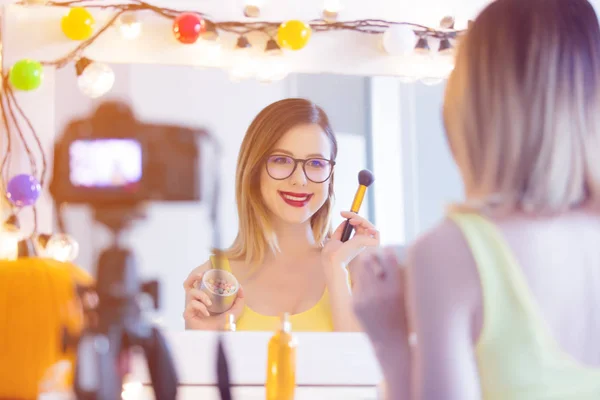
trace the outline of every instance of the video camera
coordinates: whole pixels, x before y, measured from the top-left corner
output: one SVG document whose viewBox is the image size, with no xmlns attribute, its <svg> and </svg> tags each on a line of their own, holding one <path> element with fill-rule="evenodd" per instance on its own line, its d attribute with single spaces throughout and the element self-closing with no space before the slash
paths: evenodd
<svg viewBox="0 0 600 400">
<path fill-rule="evenodd" d="M 53 178 L 49 186 L 56 204 L 68 203 L 85 204 L 93 208 L 95 220 L 105 225 L 114 233 L 114 243 L 102 252 L 98 260 L 95 283 L 92 287 L 78 288 L 82 300 L 93 296 L 99 300 L 86 309 L 88 323 L 80 337 L 73 338 L 65 331 L 63 343 L 66 348 L 76 349 L 77 356 L 74 387 L 78 400 L 112 400 L 120 398 L 124 373 L 118 366 L 131 347 L 139 347 L 144 351 L 156 400 L 171 400 L 176 398 L 178 382 L 175 367 L 166 342 L 159 329 L 144 319 L 138 300 L 140 294 L 145 293 L 151 296 L 158 308 L 158 282 L 141 282 L 133 252 L 119 244 L 120 234 L 132 221 L 143 218 L 143 204 L 152 201 L 200 201 L 200 139 L 206 135 L 205 131 L 170 125 L 149 124 L 139 121 L 127 105 L 119 102 L 105 102 L 90 117 L 71 122 L 55 146 Z"/>
<path fill-rule="evenodd" d="M 55 146 L 54 157 L 54 175 L 49 190 L 57 203 L 87 204 L 94 208 L 121 206 L 131 206 L 147 201 L 200 201 L 200 173 L 199 138 L 206 135 L 205 131 L 172 125 L 150 124 L 138 121 L 129 107 L 122 102 L 107 102 L 100 105 L 90 117 L 71 122 Z"/>
</svg>

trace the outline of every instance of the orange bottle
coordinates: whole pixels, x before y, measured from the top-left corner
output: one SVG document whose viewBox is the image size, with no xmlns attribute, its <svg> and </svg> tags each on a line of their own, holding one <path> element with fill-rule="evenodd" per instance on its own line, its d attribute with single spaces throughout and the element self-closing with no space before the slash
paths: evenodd
<svg viewBox="0 0 600 400">
<path fill-rule="evenodd" d="M 296 381 L 296 353 L 297 341 L 292 332 L 292 328 L 289 313 L 284 313 L 281 319 L 281 328 L 273 335 L 268 344 L 268 352 L 266 382 L 266 400 L 293 400 L 295 395 Z"/>
</svg>

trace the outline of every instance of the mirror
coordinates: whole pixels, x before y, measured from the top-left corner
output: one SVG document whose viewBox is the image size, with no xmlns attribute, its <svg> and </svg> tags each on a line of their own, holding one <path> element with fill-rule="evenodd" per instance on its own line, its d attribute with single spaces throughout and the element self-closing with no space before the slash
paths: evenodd
<svg viewBox="0 0 600 400">
<path fill-rule="evenodd" d="M 129 105 L 137 119 L 145 123 L 171 124 L 194 129 L 204 129 L 221 145 L 221 159 L 216 161 L 211 143 L 201 145 L 200 161 L 201 202 L 160 202 L 149 205 L 147 218 L 135 223 L 125 236 L 125 241 L 135 253 L 142 278 L 160 280 L 160 308 L 153 318 L 167 329 L 183 330 L 184 289 L 181 285 L 191 270 L 208 260 L 213 242 L 213 228 L 209 220 L 211 186 L 215 175 L 220 179 L 219 228 L 222 246 L 229 246 L 237 235 L 238 224 L 235 194 L 235 171 L 240 144 L 251 121 L 266 106 L 278 100 L 290 97 L 301 97 L 315 102 L 327 113 L 338 140 L 339 148 L 335 169 L 333 223 L 334 228 L 343 221 L 340 211 L 349 209 L 357 188 L 357 173 L 363 169 L 376 169 L 377 183 L 368 192 L 359 213 L 376 223 L 385 237 L 382 244 L 402 244 L 426 228 L 427 221 L 435 221 L 439 216 L 439 202 L 460 193 L 459 181 L 443 138 L 439 110 L 443 85 L 403 84 L 396 78 L 386 78 L 398 88 L 405 88 L 406 94 L 393 101 L 375 97 L 391 90 L 385 81 L 375 85 L 371 77 L 293 74 L 280 81 L 267 84 L 254 81 L 231 82 L 226 73 L 219 70 L 148 64 L 114 64 L 115 82 L 111 91 L 99 99 L 90 99 L 79 90 L 75 73 L 70 67 L 56 71 L 56 130 L 58 138 L 71 120 L 89 117 L 99 105 L 106 101 L 117 100 Z M 110 236 L 106 228 L 94 222 L 89 207 L 69 205 L 60 210 L 66 229 L 81 244 L 77 264 L 94 274 L 98 253 L 108 245 Z M 400 138 L 401 125 L 414 125 L 414 108 L 424 111 L 418 117 L 423 123 L 427 142 L 416 141 L 416 133 L 412 132 L 414 143 Z M 429 163 L 436 158 L 435 169 L 420 168 L 422 163 Z M 438 183 L 430 180 L 434 173 L 442 178 Z M 415 224 L 416 214 L 427 216 Z M 416 156 L 414 152 L 425 154 L 425 159 Z M 412 107 L 413 117 L 407 117 Z"/>
</svg>

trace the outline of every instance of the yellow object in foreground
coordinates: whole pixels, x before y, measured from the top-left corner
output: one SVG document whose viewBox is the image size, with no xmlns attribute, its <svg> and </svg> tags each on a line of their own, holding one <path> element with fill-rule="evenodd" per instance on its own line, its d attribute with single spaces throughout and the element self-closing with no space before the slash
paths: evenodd
<svg viewBox="0 0 600 400">
<path fill-rule="evenodd" d="M 56 365 L 65 365 L 64 361 L 73 362 L 74 353 L 62 354 L 62 328 L 67 328 L 70 334 L 77 335 L 83 327 L 83 314 L 76 293 L 75 284 L 88 285 L 93 279 L 84 271 L 75 265 L 42 258 L 22 258 L 15 261 L 0 261 L 0 398 L 27 399 L 36 399 L 40 390 L 40 383 L 52 373 Z M 66 387 L 72 386 L 72 367 L 62 383 Z"/>
<path fill-rule="evenodd" d="M 273 335 L 268 344 L 268 350 L 266 380 L 266 400 L 293 400 L 295 395 L 296 381 L 296 351 L 297 343 L 296 339 L 292 333 L 292 327 L 289 314 L 285 313 L 282 317 L 280 329 Z"/>
</svg>

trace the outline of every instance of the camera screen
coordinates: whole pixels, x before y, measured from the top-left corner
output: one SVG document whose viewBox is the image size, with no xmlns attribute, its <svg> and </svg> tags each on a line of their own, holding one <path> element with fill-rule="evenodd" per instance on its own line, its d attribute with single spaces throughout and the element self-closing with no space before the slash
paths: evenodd
<svg viewBox="0 0 600 400">
<path fill-rule="evenodd" d="M 92 188 L 113 188 L 125 187 L 139 182 L 142 177 L 142 150 L 141 145 L 138 141 L 131 139 L 97 139 L 93 140 L 77 140 L 71 143 L 69 148 L 70 168 L 70 181 L 73 186 Z"/>
</svg>

